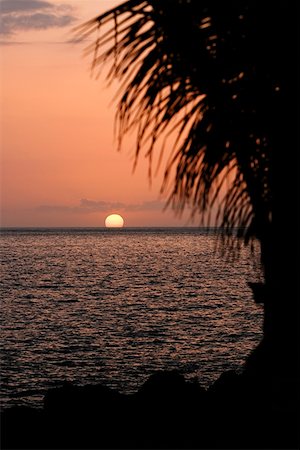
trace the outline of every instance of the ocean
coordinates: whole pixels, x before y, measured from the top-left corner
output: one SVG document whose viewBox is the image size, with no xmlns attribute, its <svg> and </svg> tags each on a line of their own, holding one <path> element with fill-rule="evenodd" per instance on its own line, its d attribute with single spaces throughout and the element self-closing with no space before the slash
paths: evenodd
<svg viewBox="0 0 300 450">
<path fill-rule="evenodd" d="M 246 358 L 262 337 L 263 310 L 254 302 L 248 282 L 261 282 L 263 277 L 257 248 L 252 255 L 249 247 L 242 247 L 238 258 L 231 259 L 216 250 L 217 237 L 215 233 L 199 228 L 144 228 L 100 229 L 1 229 L 1 235 L 1 408 L 19 405 L 42 407 L 45 390 L 68 381 L 80 385 L 100 383 L 126 393 L 134 393 L 154 371 L 177 369 L 188 379 L 198 379 L 203 388 L 209 386 L 226 370 L 241 370 Z"/>
</svg>

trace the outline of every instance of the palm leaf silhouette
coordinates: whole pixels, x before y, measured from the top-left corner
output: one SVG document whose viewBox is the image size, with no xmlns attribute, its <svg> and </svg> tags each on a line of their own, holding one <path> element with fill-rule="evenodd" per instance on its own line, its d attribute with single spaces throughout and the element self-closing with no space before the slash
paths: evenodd
<svg viewBox="0 0 300 450">
<path fill-rule="evenodd" d="M 161 151 L 165 151 L 169 134 L 177 133 L 176 145 L 169 151 L 170 156 L 165 169 L 162 190 L 166 191 L 170 185 L 169 202 L 177 211 L 182 211 L 188 203 L 194 212 L 203 214 L 216 203 L 219 193 L 227 185 L 227 190 L 218 208 L 217 218 L 221 221 L 221 229 L 229 234 L 237 227 L 246 242 L 253 237 L 260 239 L 264 251 L 271 225 L 271 155 L 274 144 L 274 119 L 280 106 L 281 84 L 275 54 L 277 20 L 272 20 L 266 32 L 269 15 L 268 8 L 253 2 L 237 1 L 225 2 L 189 0 L 129 0 L 79 27 L 76 31 L 80 39 L 98 33 L 95 41 L 86 50 L 93 55 L 93 69 L 110 63 L 109 80 L 119 79 L 121 83 L 117 119 L 119 143 L 121 147 L 123 136 L 134 128 L 137 134 L 136 160 L 142 150 L 149 157 L 150 163 L 159 138 L 165 136 Z M 173 165 L 176 169 L 175 179 L 170 181 L 170 174 Z"/>
</svg>

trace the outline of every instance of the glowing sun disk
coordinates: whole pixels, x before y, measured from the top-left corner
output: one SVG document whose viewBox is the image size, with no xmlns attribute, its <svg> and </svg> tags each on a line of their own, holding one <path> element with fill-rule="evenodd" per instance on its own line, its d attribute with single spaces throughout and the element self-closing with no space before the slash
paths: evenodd
<svg viewBox="0 0 300 450">
<path fill-rule="evenodd" d="M 118 214 L 112 214 L 108 216 L 107 216 L 105 220 L 105 227 L 110 228 L 122 228 L 124 225 L 124 219 Z"/>
</svg>

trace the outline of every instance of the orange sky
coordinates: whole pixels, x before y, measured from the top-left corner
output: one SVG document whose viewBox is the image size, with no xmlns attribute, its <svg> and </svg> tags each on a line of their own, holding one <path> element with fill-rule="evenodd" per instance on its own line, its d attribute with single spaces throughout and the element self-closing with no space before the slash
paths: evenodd
<svg viewBox="0 0 300 450">
<path fill-rule="evenodd" d="M 119 3 L 119 0 L 59 0 L 53 1 L 23 0 L 27 11 L 13 10 L 21 3 L 14 0 L 4 0 L 6 7 L 1 38 L 1 168 L 1 226 L 103 226 L 105 217 L 110 213 L 119 213 L 124 217 L 126 226 L 181 226 L 187 224 L 188 214 L 179 220 L 171 210 L 163 212 L 164 199 L 159 199 L 159 191 L 162 179 L 162 171 L 154 180 L 150 189 L 148 177 L 148 163 L 143 156 L 140 160 L 136 172 L 132 175 L 133 138 L 127 140 L 121 153 L 117 152 L 113 132 L 113 127 L 116 104 L 111 102 L 117 85 L 106 89 L 104 76 L 97 80 L 91 78 L 89 70 L 90 60 L 81 58 L 85 44 L 67 44 L 72 27 Z M 44 26 L 36 25 L 36 12 L 43 12 Z M 69 22 L 65 25 L 53 23 L 52 11 L 55 13 L 55 20 Z M 26 26 L 22 25 L 22 13 L 27 17 Z"/>
</svg>

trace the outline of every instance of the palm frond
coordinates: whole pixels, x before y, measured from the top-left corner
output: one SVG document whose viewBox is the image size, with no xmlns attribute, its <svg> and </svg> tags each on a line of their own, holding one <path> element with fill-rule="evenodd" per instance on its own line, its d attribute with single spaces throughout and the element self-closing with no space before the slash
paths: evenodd
<svg viewBox="0 0 300 450">
<path fill-rule="evenodd" d="M 261 29 L 267 10 L 261 7 L 258 15 L 256 2 L 234 1 L 224 4 L 215 1 L 181 0 L 128 0 L 76 29 L 77 37 L 85 37 L 98 33 L 95 43 L 87 48 L 87 54 L 92 56 L 94 69 L 110 64 L 108 80 L 120 79 L 119 104 L 116 119 L 120 147 L 124 135 L 132 130 L 137 130 L 136 162 L 142 150 L 151 160 L 161 136 L 165 137 L 163 152 L 167 146 L 167 136 L 178 133 L 173 148 L 168 149 L 169 157 L 165 170 L 162 188 L 169 196 L 168 204 L 180 212 L 188 205 L 192 208 L 192 213 L 202 215 L 215 204 L 227 181 L 228 189 L 219 206 L 217 217 L 223 230 L 229 234 L 236 228 L 240 228 L 240 235 L 247 241 L 253 236 L 260 238 L 268 229 L 271 219 L 271 180 L 272 118 L 279 88 L 277 79 L 271 63 L 266 64 L 263 55 L 271 44 L 269 39 L 258 41 L 265 36 Z M 170 178 L 175 166 L 175 180 Z"/>
</svg>

